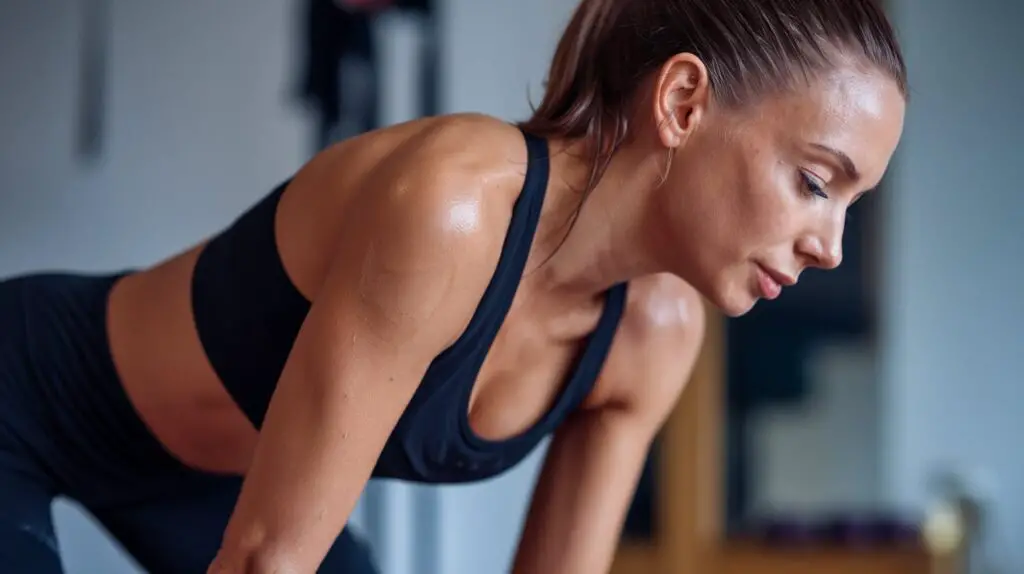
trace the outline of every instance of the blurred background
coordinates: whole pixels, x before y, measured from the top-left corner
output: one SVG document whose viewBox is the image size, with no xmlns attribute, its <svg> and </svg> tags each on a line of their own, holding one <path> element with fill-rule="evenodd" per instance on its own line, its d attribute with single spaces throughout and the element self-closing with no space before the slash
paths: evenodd
<svg viewBox="0 0 1024 574">
<path fill-rule="evenodd" d="M 842 271 L 813 276 L 777 302 L 724 325 L 721 392 L 720 511 L 724 535 L 793 544 L 813 524 L 868 515 L 919 523 L 954 484 L 984 511 L 965 574 L 1024 573 L 1024 454 L 1019 446 L 1024 426 L 1024 306 L 1022 295 L 1024 122 L 1017 106 L 1024 95 L 1024 4 L 1003 0 L 888 0 L 910 66 L 912 95 L 904 140 L 882 190 L 851 213 Z M 328 0 L 239 0 L 156 2 L 117 0 L 4 0 L 0 7 L 0 276 L 51 268 L 102 271 L 148 265 L 222 228 L 325 145 L 373 127 L 439 113 L 477 110 L 509 120 L 525 119 L 540 96 L 549 57 L 576 0 L 417 0 L 397 3 L 373 16 L 346 14 Z M 507 571 L 543 449 L 511 473 L 483 484 L 429 489 L 381 481 L 370 484 L 352 521 L 372 541 L 385 574 L 487 574 Z M 140 571 L 75 505 L 61 500 L 54 510 L 68 574 L 126 574 Z M 659 539 L 666 493 L 678 487 L 659 469 L 678 452 L 658 444 L 631 510 L 624 542 Z"/>
</svg>

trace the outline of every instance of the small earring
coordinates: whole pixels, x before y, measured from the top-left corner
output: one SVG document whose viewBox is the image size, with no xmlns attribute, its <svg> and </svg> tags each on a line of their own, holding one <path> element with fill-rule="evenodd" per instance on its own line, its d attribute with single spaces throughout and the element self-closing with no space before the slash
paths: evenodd
<svg viewBox="0 0 1024 574">
<path fill-rule="evenodd" d="M 658 188 L 665 184 L 669 176 L 675 151 L 675 148 L 671 147 L 667 149 L 668 153 L 668 157 L 665 163 L 665 168 L 661 180 L 658 185 Z"/>
</svg>

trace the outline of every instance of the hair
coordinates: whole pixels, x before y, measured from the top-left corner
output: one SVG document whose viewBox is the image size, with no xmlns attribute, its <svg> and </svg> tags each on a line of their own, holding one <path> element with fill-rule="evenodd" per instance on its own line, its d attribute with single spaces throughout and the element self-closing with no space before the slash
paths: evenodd
<svg viewBox="0 0 1024 574">
<path fill-rule="evenodd" d="M 544 98 L 528 120 L 519 124 L 522 129 L 549 138 L 585 138 L 591 167 L 582 199 L 592 191 L 627 136 L 633 101 L 642 82 L 674 55 L 689 52 L 701 59 L 706 67 L 715 104 L 736 108 L 770 95 L 796 89 L 840 64 L 840 58 L 858 58 L 894 79 L 905 99 L 908 95 L 906 66 L 893 29 L 877 0 L 581 0 L 559 42 L 548 73 Z"/>
</svg>

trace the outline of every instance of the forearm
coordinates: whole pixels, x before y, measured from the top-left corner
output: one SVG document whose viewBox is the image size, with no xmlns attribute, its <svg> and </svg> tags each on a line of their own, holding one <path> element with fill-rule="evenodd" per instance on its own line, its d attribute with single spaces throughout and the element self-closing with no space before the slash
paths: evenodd
<svg viewBox="0 0 1024 574">
<path fill-rule="evenodd" d="M 344 412 L 343 399 L 326 386 L 312 383 L 298 384 L 299 379 L 285 373 L 266 417 L 254 458 L 222 542 L 216 565 L 218 574 L 260 572 L 314 572 L 345 524 L 372 466 L 361 461 L 372 456 L 366 450 L 368 437 L 358 444 L 338 426 L 339 412 Z"/>
<path fill-rule="evenodd" d="M 646 433 L 620 421 L 620 413 L 612 412 L 582 414 L 563 428 L 552 443 L 533 498 L 515 559 L 513 570 L 514 574 L 533 574 L 539 572 L 557 572 L 561 574 L 600 574 L 609 571 L 618 545 L 622 524 L 646 455 Z"/>
<path fill-rule="evenodd" d="M 613 520 L 582 529 L 578 533 L 562 531 L 555 521 L 547 523 L 542 519 L 528 521 L 514 559 L 513 574 L 534 574 L 538 572 L 558 572 L 562 574 L 600 574 L 609 572 L 616 547 L 620 524 Z"/>
</svg>

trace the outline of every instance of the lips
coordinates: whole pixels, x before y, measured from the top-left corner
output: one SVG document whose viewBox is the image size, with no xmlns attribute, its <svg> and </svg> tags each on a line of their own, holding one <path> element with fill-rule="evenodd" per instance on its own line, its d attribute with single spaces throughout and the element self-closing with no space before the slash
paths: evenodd
<svg viewBox="0 0 1024 574">
<path fill-rule="evenodd" d="M 769 276 L 777 283 L 782 286 L 791 286 L 796 284 L 797 280 L 791 276 L 770 268 L 766 267 L 764 269 Z"/>
<path fill-rule="evenodd" d="M 759 266 L 757 267 L 757 282 L 761 297 L 768 300 L 772 300 L 776 298 L 781 294 L 782 286 L 775 280 L 771 276 L 766 270 Z"/>
<path fill-rule="evenodd" d="M 797 281 L 792 277 L 773 269 L 757 265 L 757 278 L 758 288 L 763 298 L 768 300 L 772 300 L 778 297 L 781 293 L 784 286 L 791 286 Z"/>
</svg>

